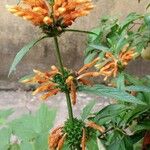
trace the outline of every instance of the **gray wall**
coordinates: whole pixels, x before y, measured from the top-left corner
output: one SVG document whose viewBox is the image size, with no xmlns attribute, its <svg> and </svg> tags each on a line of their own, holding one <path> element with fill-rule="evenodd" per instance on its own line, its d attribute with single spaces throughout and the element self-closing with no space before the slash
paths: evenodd
<svg viewBox="0 0 150 150">
<path fill-rule="evenodd" d="M 54 55 L 53 40 L 51 39 L 42 41 L 42 42 L 33 48 L 18 66 L 16 72 L 12 74 L 10 78 L 8 79 L 7 75 L 11 64 L 15 55 L 16 55 L 17 51 L 30 41 L 39 37 L 40 36 L 40 32 L 38 28 L 33 27 L 30 23 L 25 21 L 18 17 L 16 17 L 9 13 L 5 8 L 5 4 L 15 4 L 17 0 L 1 0 L 0 3 L 0 80 L 6 81 L 15 81 L 22 76 L 31 73 L 33 68 L 43 70 L 47 69 L 56 62 Z M 88 30 L 98 25 L 99 19 L 101 16 L 108 15 L 117 15 L 121 20 L 129 13 L 135 11 L 140 13 L 144 13 L 146 5 L 150 0 L 142 0 L 141 4 L 137 4 L 137 0 L 94 0 L 95 8 L 89 16 L 78 19 L 76 22 L 71 28 L 78 29 L 80 28 L 84 30 Z M 81 66 L 83 62 L 83 52 L 86 47 L 86 41 L 85 43 L 86 36 L 85 34 L 67 33 L 58 40 L 60 40 L 60 44 L 61 50 L 63 57 L 65 66 L 70 67 L 77 68 Z M 135 73 L 142 74 L 146 73 L 150 73 L 150 62 L 145 62 L 139 61 L 134 62 L 129 66 L 129 70 Z"/>
</svg>

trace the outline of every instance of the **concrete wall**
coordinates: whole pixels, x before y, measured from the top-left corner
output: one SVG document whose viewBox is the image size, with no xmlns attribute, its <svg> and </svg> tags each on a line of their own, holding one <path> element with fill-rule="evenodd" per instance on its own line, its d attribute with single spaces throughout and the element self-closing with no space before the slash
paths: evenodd
<svg viewBox="0 0 150 150">
<path fill-rule="evenodd" d="M 15 81 L 24 75 L 29 74 L 32 70 L 34 68 L 42 70 L 48 69 L 51 65 L 55 64 L 56 60 L 55 61 L 54 53 L 53 40 L 51 39 L 42 41 L 42 42 L 33 48 L 18 66 L 16 71 L 8 80 L 7 76 L 9 69 L 14 57 L 19 49 L 23 47 L 27 43 L 33 39 L 40 37 L 40 32 L 38 28 L 34 28 L 30 23 L 25 21 L 18 17 L 11 15 L 5 8 L 5 4 L 15 4 L 17 0 L 1 0 L 0 3 L 0 80 L 4 80 Z M 141 4 L 137 4 L 137 0 L 93 0 L 96 7 L 89 16 L 78 19 L 74 25 L 71 28 L 77 29 L 82 28 L 80 29 L 88 30 L 98 25 L 99 19 L 102 16 L 106 15 L 110 15 L 114 16 L 115 15 L 122 19 L 129 13 L 135 11 L 140 13 L 144 13 L 146 5 L 150 0 L 142 0 Z M 61 53 L 62 51 L 65 66 L 74 68 L 77 68 L 81 66 L 83 62 L 83 51 L 86 47 L 86 34 L 67 33 L 59 39 L 60 41 Z M 129 66 L 129 68 L 132 72 L 140 74 L 150 73 L 150 62 L 136 61 Z"/>
</svg>

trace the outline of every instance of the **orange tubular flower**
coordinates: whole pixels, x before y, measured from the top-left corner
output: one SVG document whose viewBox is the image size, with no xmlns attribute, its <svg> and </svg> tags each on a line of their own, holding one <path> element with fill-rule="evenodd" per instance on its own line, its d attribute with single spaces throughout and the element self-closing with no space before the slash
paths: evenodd
<svg viewBox="0 0 150 150">
<path fill-rule="evenodd" d="M 99 58 L 94 59 L 91 63 L 86 64 L 80 69 L 72 75 L 71 75 L 66 79 L 66 83 L 69 88 L 70 88 L 70 92 L 72 100 L 72 104 L 75 105 L 76 103 L 76 98 L 77 88 L 76 84 L 79 83 L 80 83 L 84 85 L 88 85 L 92 83 L 88 80 L 86 78 L 92 77 L 96 77 L 100 75 L 100 73 L 98 72 L 87 72 L 85 73 L 86 70 L 94 66 L 99 60 Z M 83 73 L 83 74 L 80 73 L 84 72 Z"/>
<path fill-rule="evenodd" d="M 33 96 L 34 95 L 40 92 L 46 92 L 44 91 L 48 92 L 41 97 L 44 100 L 48 98 L 50 96 L 56 95 L 56 94 L 62 89 L 58 88 L 58 84 L 52 81 L 54 76 L 57 74 L 61 74 L 60 73 L 57 68 L 58 67 L 52 66 L 51 69 L 51 71 L 47 72 L 44 73 L 37 70 L 33 70 L 35 74 L 35 76 L 31 78 L 27 79 L 26 79 L 20 82 L 24 83 L 39 84 L 39 87 L 33 92 Z"/>
<path fill-rule="evenodd" d="M 129 49 L 129 47 L 127 44 L 121 51 L 118 57 L 115 57 L 111 52 L 107 52 L 105 55 L 105 61 L 100 63 L 100 64 L 95 65 L 96 68 L 100 70 L 99 73 L 104 76 L 105 76 L 104 80 L 107 80 L 107 78 L 112 76 L 115 77 L 116 77 L 118 72 L 120 69 L 124 69 L 124 68 L 129 62 L 130 61 L 133 59 L 136 54 L 135 49 L 133 48 Z"/>
<path fill-rule="evenodd" d="M 62 148 L 65 137 L 65 133 L 63 136 L 62 128 L 64 127 L 57 127 L 57 128 L 53 130 L 49 136 L 48 141 L 49 148 L 50 150 L 54 150 L 59 147 L 59 150 Z"/>
<path fill-rule="evenodd" d="M 6 6 L 8 10 L 9 11 L 15 15 L 18 16 L 22 17 L 23 19 L 31 21 L 34 25 L 39 26 L 46 25 L 54 27 L 55 26 L 63 27 L 67 27 L 71 25 L 75 20 L 75 19 L 79 17 L 88 15 L 90 11 L 93 7 L 91 0 L 54 0 L 54 3 L 51 3 L 47 0 L 21 0 L 19 4 L 14 6 Z"/>
<path fill-rule="evenodd" d="M 95 60 L 90 63 L 85 65 L 77 72 L 70 72 L 69 70 L 65 69 L 66 75 L 67 73 L 66 77 L 63 77 L 59 70 L 56 66 L 51 66 L 51 70 L 47 72 L 41 72 L 37 70 L 33 70 L 35 74 L 36 75 L 32 77 L 21 81 L 23 83 L 38 84 L 38 85 L 37 89 L 33 92 L 33 96 L 34 95 L 38 93 L 43 92 L 45 93 L 40 97 L 44 100 L 51 96 L 55 95 L 59 92 L 69 91 L 71 96 L 73 106 L 74 105 L 76 104 L 77 92 L 77 88 L 78 84 L 89 85 L 90 83 L 90 81 L 85 78 L 90 77 L 95 77 L 99 75 L 101 73 L 97 72 L 87 72 L 85 73 L 86 70 L 94 66 L 99 60 L 99 58 L 96 58 Z M 80 73 L 84 72 L 83 73 L 83 74 Z"/>
<path fill-rule="evenodd" d="M 64 129 L 65 127 L 65 126 L 60 126 L 52 130 L 50 134 L 49 133 L 48 141 L 48 145 L 50 150 L 61 150 L 63 147 L 65 141 L 69 141 L 70 140 L 72 141 L 72 139 L 70 139 L 70 137 L 69 133 L 66 133 Z M 87 128 L 90 128 L 95 130 L 96 132 L 96 130 L 100 132 L 101 134 L 105 132 L 105 128 L 91 121 L 88 122 L 83 124 L 85 125 L 82 128 L 81 138 L 79 139 L 79 137 L 76 139 L 79 143 L 80 145 L 79 146 L 83 149 L 81 150 L 85 150 L 86 148 L 86 141 L 92 137 L 89 137 L 88 134 L 89 129 L 87 131 Z M 73 132 L 70 128 L 69 132 Z M 78 126 L 78 127 L 74 129 L 77 129 L 81 127 Z M 68 128 L 70 127 L 68 125 L 68 127 L 66 126 Z M 80 120 L 75 120 L 78 121 Z M 78 141 L 80 140 L 80 142 Z"/>
</svg>

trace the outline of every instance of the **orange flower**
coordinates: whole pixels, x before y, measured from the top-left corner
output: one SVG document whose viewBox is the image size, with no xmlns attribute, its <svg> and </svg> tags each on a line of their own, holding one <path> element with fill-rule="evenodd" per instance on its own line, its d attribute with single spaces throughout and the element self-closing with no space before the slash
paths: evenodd
<svg viewBox="0 0 150 150">
<path fill-rule="evenodd" d="M 76 18 L 83 16 L 88 15 L 90 11 L 93 7 L 91 0 L 54 0 L 54 2 L 53 4 L 49 2 L 47 1 L 49 0 L 21 0 L 21 1 L 18 5 L 12 6 L 6 6 L 8 10 L 9 11 L 15 15 L 18 16 L 22 17 L 23 19 L 31 21 L 34 25 L 39 26 L 43 25 L 54 26 L 54 25 L 57 26 L 65 27 L 69 26 L 74 22 Z"/>
<path fill-rule="evenodd" d="M 67 142 L 68 138 L 69 135 L 68 134 L 64 132 L 63 127 L 64 129 L 64 126 L 60 126 L 52 130 L 50 134 L 49 133 L 48 141 L 48 145 L 50 150 L 54 150 L 56 149 L 61 150 L 66 139 Z M 91 121 L 89 121 L 85 123 L 85 127 L 83 127 L 82 132 L 81 145 L 80 145 L 82 149 L 83 150 L 87 149 L 86 148 L 86 140 L 89 140 L 87 139 L 92 137 L 87 137 L 88 134 L 86 133 L 87 131 L 86 129 L 87 127 L 90 128 L 97 130 L 101 133 L 104 133 L 105 132 L 105 128 Z"/>
<path fill-rule="evenodd" d="M 50 96 L 56 95 L 61 89 L 59 88 L 57 83 L 53 82 L 53 78 L 56 74 L 60 74 L 59 69 L 58 71 L 57 67 L 53 66 L 51 67 L 51 71 L 47 72 L 44 73 L 37 70 L 33 70 L 35 74 L 35 76 L 31 78 L 26 79 L 20 82 L 24 83 L 39 84 L 39 87 L 33 92 L 33 96 L 34 95 L 40 92 L 46 92 L 46 94 L 42 95 L 41 99 L 42 98 L 44 100 L 48 98 Z"/>
<path fill-rule="evenodd" d="M 76 72 L 72 72 L 66 69 L 65 70 L 67 74 L 68 75 L 64 78 L 62 74 L 60 73 L 59 69 L 55 66 L 51 66 L 51 70 L 47 72 L 41 72 L 37 70 L 33 70 L 35 74 L 35 76 L 31 77 L 20 82 L 24 83 L 37 84 L 39 85 L 35 91 L 34 90 L 33 95 L 38 94 L 36 93 L 44 92 L 44 94 L 40 97 L 44 100 L 51 96 L 55 95 L 59 92 L 64 92 L 65 90 L 69 91 L 71 96 L 73 106 L 74 105 L 76 104 L 77 92 L 78 83 L 79 84 L 88 85 L 92 83 L 88 80 L 86 78 L 99 76 L 100 73 L 98 72 L 85 72 L 88 69 L 94 66 L 99 60 L 99 58 L 96 58 L 95 60 L 90 63 L 83 66 L 80 70 Z M 82 73 L 83 71 L 83 74 L 80 73 Z"/>
<path fill-rule="evenodd" d="M 48 138 L 48 142 L 49 148 L 51 150 L 55 150 L 59 145 L 59 149 L 61 149 L 62 145 L 63 145 L 64 139 L 65 138 L 63 134 L 62 129 L 64 127 L 58 127 L 52 131 Z"/>
<path fill-rule="evenodd" d="M 120 69 L 124 69 L 124 68 L 129 62 L 130 61 L 133 59 L 136 54 L 135 50 L 134 48 L 130 48 L 129 50 L 129 45 L 126 45 L 121 51 L 119 55 L 120 56 L 115 57 L 111 52 L 106 52 L 105 56 L 104 61 L 103 61 L 100 63 L 94 66 L 98 69 L 99 69 L 99 73 L 104 76 L 105 76 L 104 80 L 107 80 L 107 78 L 112 76 L 115 77 L 116 77 L 119 70 Z"/>
<path fill-rule="evenodd" d="M 99 58 L 94 59 L 91 63 L 86 64 L 78 71 L 69 76 L 66 80 L 66 83 L 70 89 L 70 92 L 72 100 L 72 104 L 74 105 L 76 104 L 76 100 L 77 86 L 75 86 L 79 83 L 83 84 L 84 85 L 88 85 L 92 83 L 88 80 L 86 78 L 92 77 L 96 77 L 100 75 L 100 73 L 98 72 L 87 72 L 85 73 L 86 70 L 94 66 L 99 60 Z M 84 72 L 83 73 L 83 74 L 80 73 Z"/>
</svg>

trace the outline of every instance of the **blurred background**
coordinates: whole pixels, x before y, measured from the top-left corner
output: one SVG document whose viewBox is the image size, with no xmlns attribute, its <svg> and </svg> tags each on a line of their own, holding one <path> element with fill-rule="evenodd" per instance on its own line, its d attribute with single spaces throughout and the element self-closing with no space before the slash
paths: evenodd
<svg viewBox="0 0 150 150">
<path fill-rule="evenodd" d="M 16 4 L 16 0 L 1 0 L 0 3 L 0 108 L 5 108 L 10 107 L 19 108 L 16 110 L 21 113 L 30 109 L 31 104 L 32 109 L 36 108 L 34 101 L 35 99 L 39 99 L 39 97 L 33 97 L 25 91 L 20 89 L 25 88 L 17 82 L 19 78 L 23 76 L 31 73 L 33 68 L 41 70 L 45 70 L 49 69 L 51 65 L 56 64 L 56 61 L 54 55 L 54 47 L 52 39 L 44 40 L 38 44 L 26 55 L 18 66 L 16 71 L 8 78 L 8 72 L 11 64 L 17 52 L 26 44 L 32 40 L 37 38 L 41 35 L 41 31 L 30 24 L 30 22 L 22 20 L 22 19 L 11 14 L 4 8 L 7 3 L 9 5 Z M 140 5 L 137 0 L 93 0 L 95 7 L 89 16 L 80 18 L 70 27 L 74 29 L 89 30 L 94 27 L 98 26 L 101 17 L 106 16 L 115 16 L 120 18 L 121 20 L 127 16 L 129 12 L 146 13 L 146 6 L 150 0 L 141 0 Z M 60 44 L 61 52 L 63 56 L 63 62 L 65 65 L 67 67 L 75 69 L 79 68 L 83 64 L 84 56 L 83 52 L 86 47 L 86 41 L 87 35 L 80 33 L 72 33 L 70 32 L 63 35 L 59 38 Z M 145 74 L 150 74 L 150 62 L 141 60 L 140 59 L 129 64 L 128 70 L 133 73 L 141 76 Z M 87 97 L 85 94 L 81 95 L 81 99 Z M 58 107 L 56 99 L 55 104 Z M 59 97 L 55 98 L 59 101 Z M 105 105 L 105 102 L 101 104 L 101 105 Z M 23 107 L 27 105 L 27 108 Z M 30 103 L 27 101 L 30 100 Z"/>
</svg>

